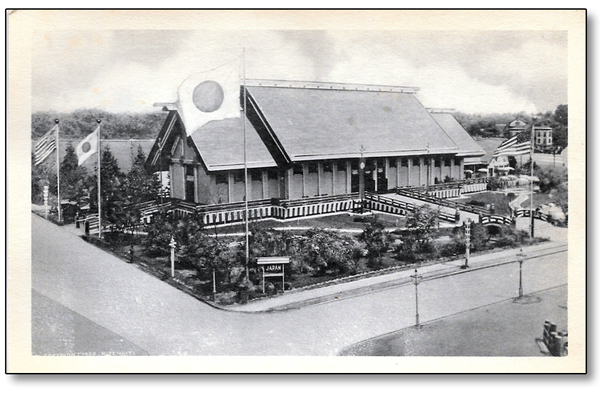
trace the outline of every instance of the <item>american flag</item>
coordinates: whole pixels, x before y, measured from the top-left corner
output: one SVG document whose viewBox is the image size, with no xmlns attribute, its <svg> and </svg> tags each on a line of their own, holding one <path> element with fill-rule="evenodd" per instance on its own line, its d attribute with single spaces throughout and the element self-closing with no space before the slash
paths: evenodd
<svg viewBox="0 0 600 400">
<path fill-rule="evenodd" d="M 529 154 L 531 149 L 531 142 L 529 141 L 517 143 L 517 135 L 511 138 L 504 141 L 494 152 L 494 156 L 506 155 L 507 156 L 512 156 Z"/>
<path fill-rule="evenodd" d="M 58 125 L 55 125 L 52 129 L 45 134 L 35 145 L 34 152 L 34 165 L 36 166 L 43 162 L 57 147 L 56 142 L 56 132 L 58 128 Z"/>
</svg>

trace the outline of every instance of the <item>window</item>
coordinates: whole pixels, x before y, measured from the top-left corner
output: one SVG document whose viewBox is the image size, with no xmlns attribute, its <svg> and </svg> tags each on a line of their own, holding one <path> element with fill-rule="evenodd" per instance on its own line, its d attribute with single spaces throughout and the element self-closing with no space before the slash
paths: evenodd
<svg viewBox="0 0 600 400">
<path fill-rule="evenodd" d="M 303 165 L 299 164 L 294 164 L 293 169 L 293 174 L 296 175 L 302 175 L 303 173 Z"/>
<path fill-rule="evenodd" d="M 392 168 L 396 168 L 397 166 L 397 159 L 395 158 L 390 158 L 389 161 L 389 167 Z"/>
<path fill-rule="evenodd" d="M 194 176 L 194 166 L 190 165 L 187 165 L 185 166 L 186 170 L 186 175 L 189 176 Z"/>
<path fill-rule="evenodd" d="M 215 176 L 215 180 L 217 185 L 222 184 L 228 184 L 228 177 L 227 173 L 217 173 Z"/>
<path fill-rule="evenodd" d="M 401 166 L 404 167 L 408 167 L 408 158 L 402 158 L 401 161 Z"/>
<path fill-rule="evenodd" d="M 435 168 L 436 167 L 440 167 L 441 163 L 441 160 L 438 158 L 437 157 L 434 161 Z"/>
<path fill-rule="evenodd" d="M 449 158 L 445 158 L 444 161 L 444 166 L 446 167 L 450 167 L 451 163 L 451 159 Z"/>
<path fill-rule="evenodd" d="M 262 180 L 262 171 L 258 170 L 252 170 L 250 174 L 251 178 L 251 180 L 257 182 L 261 182 Z"/>
<path fill-rule="evenodd" d="M 234 183 L 244 183 L 245 179 L 244 171 L 235 171 L 233 175 L 234 177 Z"/>
<path fill-rule="evenodd" d="M 414 159 L 413 157 L 412 165 L 415 166 L 419 166 L 420 164 L 420 159 L 416 157 Z"/>
<path fill-rule="evenodd" d="M 308 166 L 308 173 L 311 174 L 317 174 L 318 172 L 318 164 L 314 163 L 309 163 Z"/>
<path fill-rule="evenodd" d="M 270 169 L 272 170 L 268 170 L 268 179 L 271 180 L 277 180 L 278 178 L 278 171 L 276 170 Z"/>
<path fill-rule="evenodd" d="M 346 171 L 347 165 L 348 164 L 344 161 L 338 161 L 337 164 L 337 170 L 340 171 Z"/>
<path fill-rule="evenodd" d="M 423 159 L 423 165 L 425 166 L 429 166 L 429 159 L 430 158 L 426 157 L 424 158 Z"/>
<path fill-rule="evenodd" d="M 323 172 L 332 172 L 332 164 L 328 162 L 325 162 L 321 165 L 323 165 Z"/>
</svg>

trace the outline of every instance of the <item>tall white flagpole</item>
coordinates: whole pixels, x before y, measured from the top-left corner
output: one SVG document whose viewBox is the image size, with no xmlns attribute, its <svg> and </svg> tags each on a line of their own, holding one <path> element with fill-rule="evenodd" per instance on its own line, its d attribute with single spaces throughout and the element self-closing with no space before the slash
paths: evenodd
<svg viewBox="0 0 600 400">
<path fill-rule="evenodd" d="M 533 238 L 534 236 L 534 220 L 533 199 L 533 183 L 534 185 L 533 178 L 534 168 L 533 164 L 534 146 L 534 136 L 535 124 L 532 124 L 532 127 L 530 139 L 530 198 L 530 237 Z"/>
<path fill-rule="evenodd" d="M 57 175 L 57 195 L 58 203 L 57 207 L 58 215 L 58 222 L 62 221 L 61 199 L 60 188 L 60 157 L 59 150 L 60 152 L 59 129 L 59 120 L 55 118 L 56 130 L 56 153 Z"/>
<path fill-rule="evenodd" d="M 99 119 L 97 120 L 98 126 L 97 138 L 98 170 L 98 175 L 97 179 L 98 185 L 98 230 L 99 228 L 98 234 L 99 239 L 102 237 L 101 206 L 102 199 L 101 188 L 101 148 L 100 133 L 101 135 L 100 128 L 101 120 Z"/>
<path fill-rule="evenodd" d="M 248 211 L 248 180 L 247 157 L 246 125 L 246 109 L 247 105 L 246 100 L 245 71 L 245 48 L 243 48 L 242 62 L 243 70 L 243 128 L 244 160 L 245 192 L 245 239 L 245 260 L 246 278 L 249 279 L 249 244 Z"/>
</svg>

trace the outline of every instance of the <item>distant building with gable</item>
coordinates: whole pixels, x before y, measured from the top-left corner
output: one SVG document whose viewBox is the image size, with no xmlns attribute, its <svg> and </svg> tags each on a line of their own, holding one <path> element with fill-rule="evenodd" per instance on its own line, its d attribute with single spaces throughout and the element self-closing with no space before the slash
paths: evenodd
<svg viewBox="0 0 600 400">
<path fill-rule="evenodd" d="M 509 136 L 512 137 L 517 135 L 525 131 L 527 127 L 527 123 L 521 120 L 517 119 L 516 119 L 509 123 Z"/>
</svg>

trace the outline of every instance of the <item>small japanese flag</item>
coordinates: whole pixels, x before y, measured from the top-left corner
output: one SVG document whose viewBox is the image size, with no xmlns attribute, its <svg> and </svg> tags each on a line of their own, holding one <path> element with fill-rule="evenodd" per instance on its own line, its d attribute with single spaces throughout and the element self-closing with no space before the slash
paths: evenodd
<svg viewBox="0 0 600 400">
<path fill-rule="evenodd" d="M 76 148 L 76 152 L 78 159 L 78 165 L 82 165 L 91 155 L 95 154 L 98 150 L 98 137 L 99 125 L 94 131 L 78 144 Z"/>
</svg>

